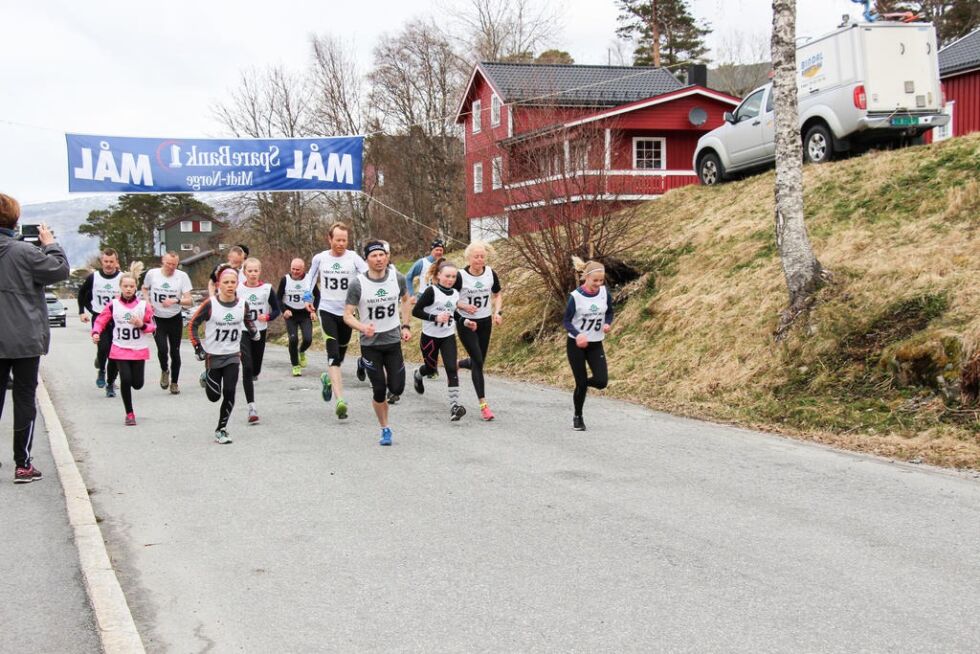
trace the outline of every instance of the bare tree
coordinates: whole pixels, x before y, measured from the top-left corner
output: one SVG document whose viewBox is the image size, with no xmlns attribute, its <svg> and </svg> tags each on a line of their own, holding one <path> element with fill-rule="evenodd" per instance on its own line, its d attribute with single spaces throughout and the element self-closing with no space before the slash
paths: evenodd
<svg viewBox="0 0 980 654">
<path fill-rule="evenodd" d="M 330 35 L 311 38 L 312 54 L 312 66 L 311 77 L 313 88 L 311 123 L 313 131 L 321 135 L 346 135 L 363 134 L 367 129 L 369 118 L 368 96 L 363 73 L 358 69 L 352 46 Z M 360 243 L 370 236 L 370 202 L 379 181 L 376 174 L 364 174 L 363 179 L 363 193 L 324 194 L 323 199 L 335 217 L 346 221 L 353 227 L 353 243 Z"/>
<path fill-rule="evenodd" d="M 534 54 L 550 44 L 558 35 L 561 29 L 561 17 L 557 7 L 549 0 L 465 0 L 465 2 L 444 3 L 442 11 L 451 18 L 454 25 L 449 32 L 465 52 L 464 58 L 474 58 L 479 61 L 498 61 L 520 57 L 533 58 Z"/>
<path fill-rule="evenodd" d="M 459 129 L 451 120 L 464 87 L 467 73 L 445 35 L 431 23 L 416 20 L 410 23 L 398 34 L 382 38 L 375 49 L 373 69 L 370 74 L 372 102 L 388 138 L 373 137 L 369 149 L 373 161 L 385 174 L 386 182 L 399 172 L 407 174 L 398 194 L 390 186 L 382 193 L 400 211 L 412 217 L 415 222 L 409 229 L 419 244 L 431 239 L 433 233 L 418 229 L 418 222 L 430 226 L 438 233 L 452 237 L 464 235 L 462 150 Z"/>
<path fill-rule="evenodd" d="M 762 32 L 746 32 L 739 30 L 732 30 L 723 35 L 715 52 L 716 67 L 710 73 L 713 88 L 737 97 L 743 97 L 750 91 L 767 82 L 771 66 L 769 60 L 770 38 Z"/>
<path fill-rule="evenodd" d="M 215 118 L 235 136 L 257 138 L 303 137 L 309 135 L 313 105 L 309 85 L 305 79 L 277 66 L 263 71 L 251 70 L 242 73 L 238 88 L 230 92 L 228 100 L 214 107 Z M 265 257 L 276 256 L 281 253 L 308 250 L 321 240 L 320 235 L 322 221 L 316 195 L 296 192 L 280 193 L 259 193 L 240 194 L 226 203 L 236 213 L 245 216 L 243 226 L 251 242 L 256 244 L 256 252 Z"/>
<path fill-rule="evenodd" d="M 796 47 L 795 42 L 796 0 L 773 0 L 772 60 L 775 68 L 773 87 L 775 102 L 775 148 L 776 166 L 775 189 L 775 215 L 776 241 L 788 289 L 788 305 L 782 315 L 776 334 L 778 339 L 784 338 L 797 317 L 807 312 L 824 279 L 824 272 L 812 249 L 804 219 L 802 161 L 802 147 L 798 119 L 798 103 L 796 79 Z"/>
</svg>

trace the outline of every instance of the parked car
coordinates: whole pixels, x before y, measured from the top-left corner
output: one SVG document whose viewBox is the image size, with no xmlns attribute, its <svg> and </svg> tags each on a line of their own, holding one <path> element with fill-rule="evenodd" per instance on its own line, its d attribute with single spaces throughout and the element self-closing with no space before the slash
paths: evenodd
<svg viewBox="0 0 980 654">
<path fill-rule="evenodd" d="M 62 327 L 66 327 L 67 313 L 67 307 L 52 293 L 45 293 L 48 315 L 49 324 Z"/>
<path fill-rule="evenodd" d="M 912 141 L 934 127 L 948 123 L 950 117 L 942 112 L 944 102 L 939 77 L 935 28 L 929 23 L 874 22 L 849 24 L 797 48 L 799 114 L 804 160 L 815 163 L 829 162 L 837 153 L 880 145 L 898 145 Z M 725 113 L 725 124 L 700 137 L 694 156 L 694 168 L 702 184 L 709 185 L 721 182 L 730 173 L 772 165 L 775 157 L 775 132 L 772 83 L 752 91 L 733 113 Z"/>
</svg>

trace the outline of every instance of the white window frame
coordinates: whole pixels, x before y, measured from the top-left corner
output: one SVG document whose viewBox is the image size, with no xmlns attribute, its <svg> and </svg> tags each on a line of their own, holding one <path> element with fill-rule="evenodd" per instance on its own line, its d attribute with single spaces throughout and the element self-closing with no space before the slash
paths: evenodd
<svg viewBox="0 0 980 654">
<path fill-rule="evenodd" d="M 955 135 L 953 134 L 954 118 L 954 114 L 955 101 L 947 101 L 947 102 L 943 112 L 950 117 L 947 125 L 939 127 L 933 129 L 933 142 L 939 142 L 950 138 Z"/>
<path fill-rule="evenodd" d="M 189 221 L 180 221 L 180 232 L 184 233 L 188 233 L 193 232 L 193 221 L 187 220 Z"/>
<path fill-rule="evenodd" d="M 184 252 L 193 251 L 194 245 L 191 243 L 182 243 L 180 247 L 180 250 Z"/>
<path fill-rule="evenodd" d="M 493 191 L 502 188 L 502 156 L 497 156 L 492 158 L 491 163 L 491 184 Z"/>
<path fill-rule="evenodd" d="M 202 232 L 208 232 L 208 233 L 212 232 L 212 221 L 208 220 L 201 220 L 199 224 L 199 231 Z"/>
<path fill-rule="evenodd" d="M 501 115 L 501 99 L 494 93 L 491 97 L 491 127 L 497 127 L 500 125 Z"/>
<path fill-rule="evenodd" d="M 482 162 L 477 162 L 473 164 L 473 191 L 475 195 L 483 192 L 483 166 Z"/>
<path fill-rule="evenodd" d="M 481 118 L 482 114 L 482 104 L 481 100 L 474 100 L 471 106 L 472 132 L 474 134 L 480 133 L 482 130 Z"/>
<path fill-rule="evenodd" d="M 633 137 L 632 142 L 632 168 L 635 170 L 667 170 L 667 145 L 665 137 Z M 638 165 L 638 142 L 660 142 L 661 166 L 654 168 L 640 168 Z"/>
</svg>

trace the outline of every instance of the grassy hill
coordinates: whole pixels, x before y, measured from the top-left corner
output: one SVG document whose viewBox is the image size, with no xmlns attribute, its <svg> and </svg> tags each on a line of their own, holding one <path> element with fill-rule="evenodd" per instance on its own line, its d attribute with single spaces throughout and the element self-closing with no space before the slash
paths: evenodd
<svg viewBox="0 0 980 654">
<path fill-rule="evenodd" d="M 857 450 L 957 467 L 980 468 L 980 424 L 976 411 L 957 401 L 961 367 L 977 350 L 980 323 L 980 134 L 932 145 L 870 155 L 805 169 L 807 225 L 818 257 L 835 278 L 821 293 L 811 320 L 778 345 L 771 336 L 787 297 L 773 234 L 773 172 L 717 187 L 687 187 L 645 206 L 637 244 L 624 259 L 642 274 L 624 294 L 607 346 L 611 382 L 607 394 L 666 411 L 770 430 Z M 506 322 L 495 331 L 490 358 L 491 372 L 571 388 L 571 376 L 564 359 L 564 333 L 548 326 L 537 339 L 542 313 L 536 280 L 518 269 L 506 269 L 510 258 L 504 244 L 496 265 L 506 273 Z"/>
</svg>

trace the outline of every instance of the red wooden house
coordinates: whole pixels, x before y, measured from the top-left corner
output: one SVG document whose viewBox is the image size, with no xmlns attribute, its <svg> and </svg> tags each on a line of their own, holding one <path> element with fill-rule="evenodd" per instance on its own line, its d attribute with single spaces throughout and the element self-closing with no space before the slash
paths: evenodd
<svg viewBox="0 0 980 654">
<path fill-rule="evenodd" d="M 951 120 L 946 126 L 934 128 L 926 140 L 938 141 L 953 136 L 959 136 L 980 130 L 980 28 L 952 43 L 938 52 L 940 75 L 946 101 L 945 112 L 951 116 Z"/>
<path fill-rule="evenodd" d="M 687 78 L 696 83 L 685 86 L 664 68 L 521 64 L 482 62 L 475 67 L 457 111 L 456 121 L 465 127 L 466 211 L 472 238 L 495 238 L 517 233 L 566 217 L 607 212 L 625 204 L 655 199 L 671 189 L 698 182 L 691 162 L 698 137 L 723 123 L 723 114 L 739 104 L 737 98 L 706 88 L 704 66 L 692 67 Z"/>
</svg>

